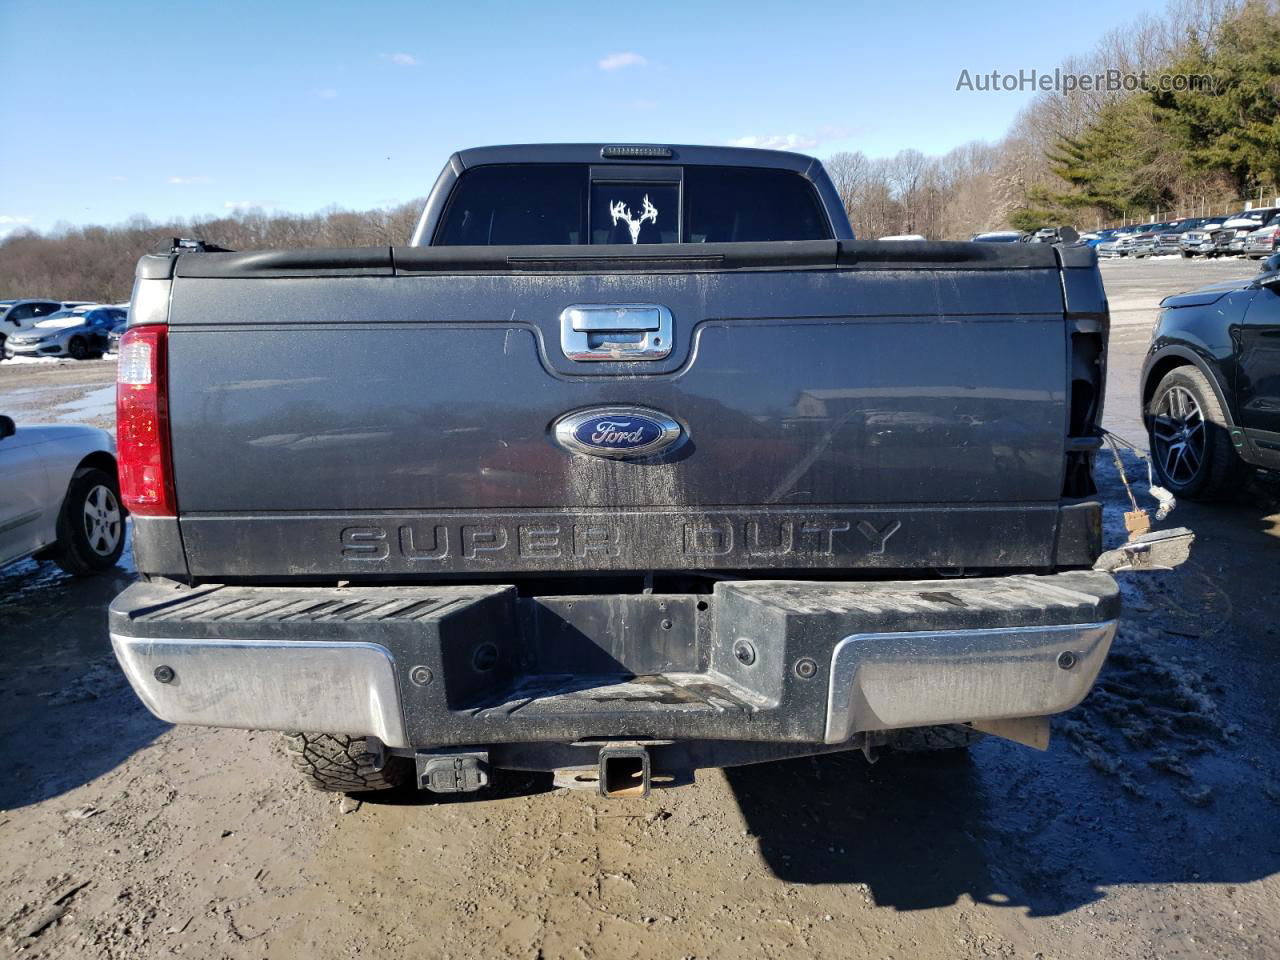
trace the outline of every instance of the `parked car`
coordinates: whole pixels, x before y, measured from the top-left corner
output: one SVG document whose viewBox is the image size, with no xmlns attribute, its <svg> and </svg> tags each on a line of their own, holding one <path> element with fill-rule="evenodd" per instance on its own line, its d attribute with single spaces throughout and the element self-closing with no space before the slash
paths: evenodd
<svg viewBox="0 0 1280 960">
<path fill-rule="evenodd" d="M 1239 255 L 1244 253 L 1244 247 L 1249 235 L 1269 221 L 1276 213 L 1280 213 L 1280 208 L 1256 208 L 1232 215 L 1222 226 L 1216 237 L 1216 248 L 1218 253 Z"/>
<path fill-rule="evenodd" d="M 1204 218 L 1187 218 L 1172 222 L 1163 229 L 1157 232 L 1154 255 L 1172 255 L 1181 253 L 1181 239 L 1184 234 L 1204 222 Z"/>
<path fill-rule="evenodd" d="M 972 242 L 997 243 L 1012 243 L 1023 242 L 1026 236 L 1020 231 L 994 231 L 974 235 L 971 239 Z"/>
<path fill-rule="evenodd" d="M 1133 234 L 1133 239 L 1128 251 L 1131 256 L 1138 258 L 1157 255 L 1168 252 L 1176 252 L 1177 229 L 1180 221 L 1169 221 L 1145 225 Z M 1162 249 L 1161 242 L 1171 234 L 1174 244 L 1173 249 Z"/>
<path fill-rule="evenodd" d="M 103 355 L 107 350 L 110 330 L 127 319 L 127 311 L 119 308 L 103 306 L 81 306 L 52 314 L 36 323 L 27 330 L 9 337 L 6 347 L 9 356 L 67 356 L 78 360 Z"/>
<path fill-rule="evenodd" d="M 8 337 L 20 331 L 28 329 L 35 321 L 65 309 L 64 303 L 60 301 L 36 298 L 9 300 L 0 302 L 0 361 L 5 358 L 5 344 Z"/>
<path fill-rule="evenodd" d="M 1163 484 L 1176 495 L 1192 500 L 1228 497 L 1243 485 L 1251 466 L 1280 470 L 1280 297 L 1280 255 L 1273 255 L 1254 278 L 1217 283 L 1163 300 L 1141 377 L 1143 411 L 1153 459 Z"/>
<path fill-rule="evenodd" d="M 1081 235 L 1081 239 L 1086 245 L 1096 249 L 1103 243 L 1111 241 L 1115 236 L 1118 231 L 1114 228 L 1108 228 L 1086 233 Z"/>
<path fill-rule="evenodd" d="M 1104 258 L 1124 257 L 1129 255 L 1139 228 L 1135 227 L 1122 227 L 1112 231 L 1110 237 L 1099 242 L 1095 248 L 1098 256 Z"/>
<path fill-rule="evenodd" d="M 1128 255 L 1137 258 L 1151 256 L 1154 252 L 1156 240 L 1156 231 L 1160 224 L 1149 224 L 1133 232 L 1127 250 Z"/>
<path fill-rule="evenodd" d="M 121 555 L 125 539 L 125 511 L 121 504 L 114 444 L 108 433 L 92 427 L 68 425 L 16 426 L 12 418 L 0 415 L 0 566 L 30 555 L 50 560 L 77 577 L 111 568 Z"/>
<path fill-rule="evenodd" d="M 467 149 L 449 158 L 408 247 L 202 253 L 142 257 L 118 366 L 118 429 L 139 581 L 112 601 L 109 633 L 125 673 L 147 707 L 168 721 L 284 731 L 296 766 L 313 785 L 335 791 L 383 789 L 404 782 L 450 794 L 483 788 L 493 768 L 558 771 L 570 783 L 615 797 L 647 795 L 652 773 L 689 783 L 694 769 L 846 749 L 963 747 L 978 729 L 1044 746 L 1049 715 L 1074 707 L 1092 686 L 1115 630 L 1121 598 L 1112 571 L 1189 543 L 1185 530 L 1102 554 L 1102 509 L 1091 474 L 1099 434 L 1108 306 L 1092 250 L 1068 245 L 856 242 L 837 193 L 818 161 L 798 154 L 717 147 L 543 145 Z M 705 240 L 707 255 L 689 256 L 691 237 Z"/>
<path fill-rule="evenodd" d="M 1276 214 L 1264 226 L 1248 234 L 1243 245 L 1242 252 L 1251 259 L 1263 259 L 1280 249 L 1280 214 Z"/>
<path fill-rule="evenodd" d="M 1149 231 L 1142 231 L 1132 234 L 1127 250 L 1127 255 L 1135 259 L 1139 259 L 1151 256 L 1154 250 L 1155 235 Z"/>
<path fill-rule="evenodd" d="M 127 318 L 117 322 L 111 329 L 108 335 L 107 341 L 106 354 L 118 355 L 121 339 L 127 327 Z"/>
<path fill-rule="evenodd" d="M 1183 257 L 1203 256 L 1210 258 L 1217 256 L 1217 236 L 1228 217 L 1203 218 L 1198 224 L 1189 228 L 1180 235 L 1179 248 Z"/>
<path fill-rule="evenodd" d="M 881 241 L 891 241 L 895 242 L 904 241 L 925 241 L 926 239 L 923 235 L 915 234 L 901 234 L 899 235 L 890 235 L 877 238 Z"/>
</svg>

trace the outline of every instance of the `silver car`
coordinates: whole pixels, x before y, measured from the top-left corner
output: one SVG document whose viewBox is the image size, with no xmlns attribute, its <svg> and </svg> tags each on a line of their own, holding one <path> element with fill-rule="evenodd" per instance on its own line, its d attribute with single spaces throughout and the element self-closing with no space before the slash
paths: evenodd
<svg viewBox="0 0 1280 960">
<path fill-rule="evenodd" d="M 1270 219 L 1264 226 L 1252 232 L 1247 236 L 1243 245 L 1242 252 L 1251 259 L 1265 258 L 1280 249 L 1280 213 Z"/>
<path fill-rule="evenodd" d="M 5 354 L 9 357 L 21 357 L 64 356 L 79 359 L 103 355 L 108 348 L 108 338 L 112 329 L 127 319 L 127 311 L 116 307 L 98 306 L 84 306 L 56 312 L 38 321 L 31 327 L 8 337 L 5 343 Z"/>
<path fill-rule="evenodd" d="M 1280 209 L 1280 208 L 1255 208 L 1232 216 L 1223 225 L 1218 237 L 1218 253 L 1239 254 L 1244 253 L 1245 244 L 1250 234 L 1264 226 Z"/>
<path fill-rule="evenodd" d="M 106 432 L 89 426 L 73 425 L 17 426 L 9 416 L 0 416 L 0 567 L 27 556 L 52 560 L 72 575 L 85 575 L 105 571 L 116 564 L 124 546 L 126 513 L 121 504 L 114 442 Z"/>
<path fill-rule="evenodd" d="M 69 308 L 72 304 L 43 298 L 24 299 L 0 301 L 0 359 L 4 359 L 4 346 L 8 337 L 30 328 L 34 323 L 59 311 Z"/>
<path fill-rule="evenodd" d="M 1129 230 L 1115 232 L 1110 238 L 1098 244 L 1095 249 L 1099 258 L 1124 257 L 1129 255 L 1133 247 L 1135 231 Z"/>
<path fill-rule="evenodd" d="M 1226 221 L 1227 217 L 1217 217 L 1204 220 L 1195 226 L 1187 230 L 1180 236 L 1178 244 L 1182 256 L 1188 258 L 1200 255 L 1208 257 L 1217 256 L 1217 244 L 1216 235 L 1221 227 Z"/>
</svg>

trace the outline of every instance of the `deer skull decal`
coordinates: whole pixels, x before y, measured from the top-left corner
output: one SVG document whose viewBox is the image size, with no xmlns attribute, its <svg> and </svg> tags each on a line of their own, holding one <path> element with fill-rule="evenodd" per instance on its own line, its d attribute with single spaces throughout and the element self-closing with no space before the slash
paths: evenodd
<svg viewBox="0 0 1280 960">
<path fill-rule="evenodd" d="M 656 225 L 658 213 L 646 193 L 643 199 L 643 211 L 638 218 L 633 218 L 627 205 L 620 201 L 610 203 L 610 211 L 614 226 L 620 221 L 625 221 L 628 225 L 632 244 L 637 244 L 642 225 L 646 220 L 651 221 Z"/>
</svg>

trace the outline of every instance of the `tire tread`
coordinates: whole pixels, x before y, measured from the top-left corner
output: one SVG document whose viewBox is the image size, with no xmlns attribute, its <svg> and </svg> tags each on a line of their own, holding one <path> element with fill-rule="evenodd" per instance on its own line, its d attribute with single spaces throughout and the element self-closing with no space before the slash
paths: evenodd
<svg viewBox="0 0 1280 960">
<path fill-rule="evenodd" d="M 125 525 L 124 512 L 117 479 L 100 468 L 90 466 L 77 469 L 73 474 L 59 512 L 56 528 L 56 542 L 47 549 L 47 556 L 65 572 L 77 577 L 90 576 L 115 566 L 123 551 L 125 540 Z M 78 511 L 81 507 L 80 497 L 74 495 L 80 486 L 95 486 L 100 484 L 107 486 L 121 505 L 122 518 L 121 538 L 112 554 L 105 557 L 97 555 L 81 544 L 84 537 L 80 532 Z"/>
<path fill-rule="evenodd" d="M 408 781 L 409 763 L 405 758 L 387 755 L 383 749 L 367 738 L 342 735 L 299 732 L 283 734 L 285 749 L 293 766 L 317 789 L 333 792 L 351 793 L 393 789 Z"/>
<path fill-rule="evenodd" d="M 984 738 L 986 735 L 968 726 L 959 724 L 948 724 L 895 730 L 889 732 L 886 746 L 894 751 L 906 753 L 950 751 L 967 749 Z"/>
</svg>

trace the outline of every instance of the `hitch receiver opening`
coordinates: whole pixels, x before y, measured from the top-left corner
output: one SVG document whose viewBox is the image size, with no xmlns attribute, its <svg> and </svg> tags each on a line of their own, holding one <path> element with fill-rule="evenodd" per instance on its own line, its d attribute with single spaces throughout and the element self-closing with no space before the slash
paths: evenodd
<svg viewBox="0 0 1280 960">
<path fill-rule="evenodd" d="M 601 749 L 599 756 L 599 787 L 601 795 L 609 798 L 632 799 L 644 799 L 649 796 L 651 783 L 650 774 L 650 759 L 648 751 L 642 747 L 615 747 Z"/>
</svg>

